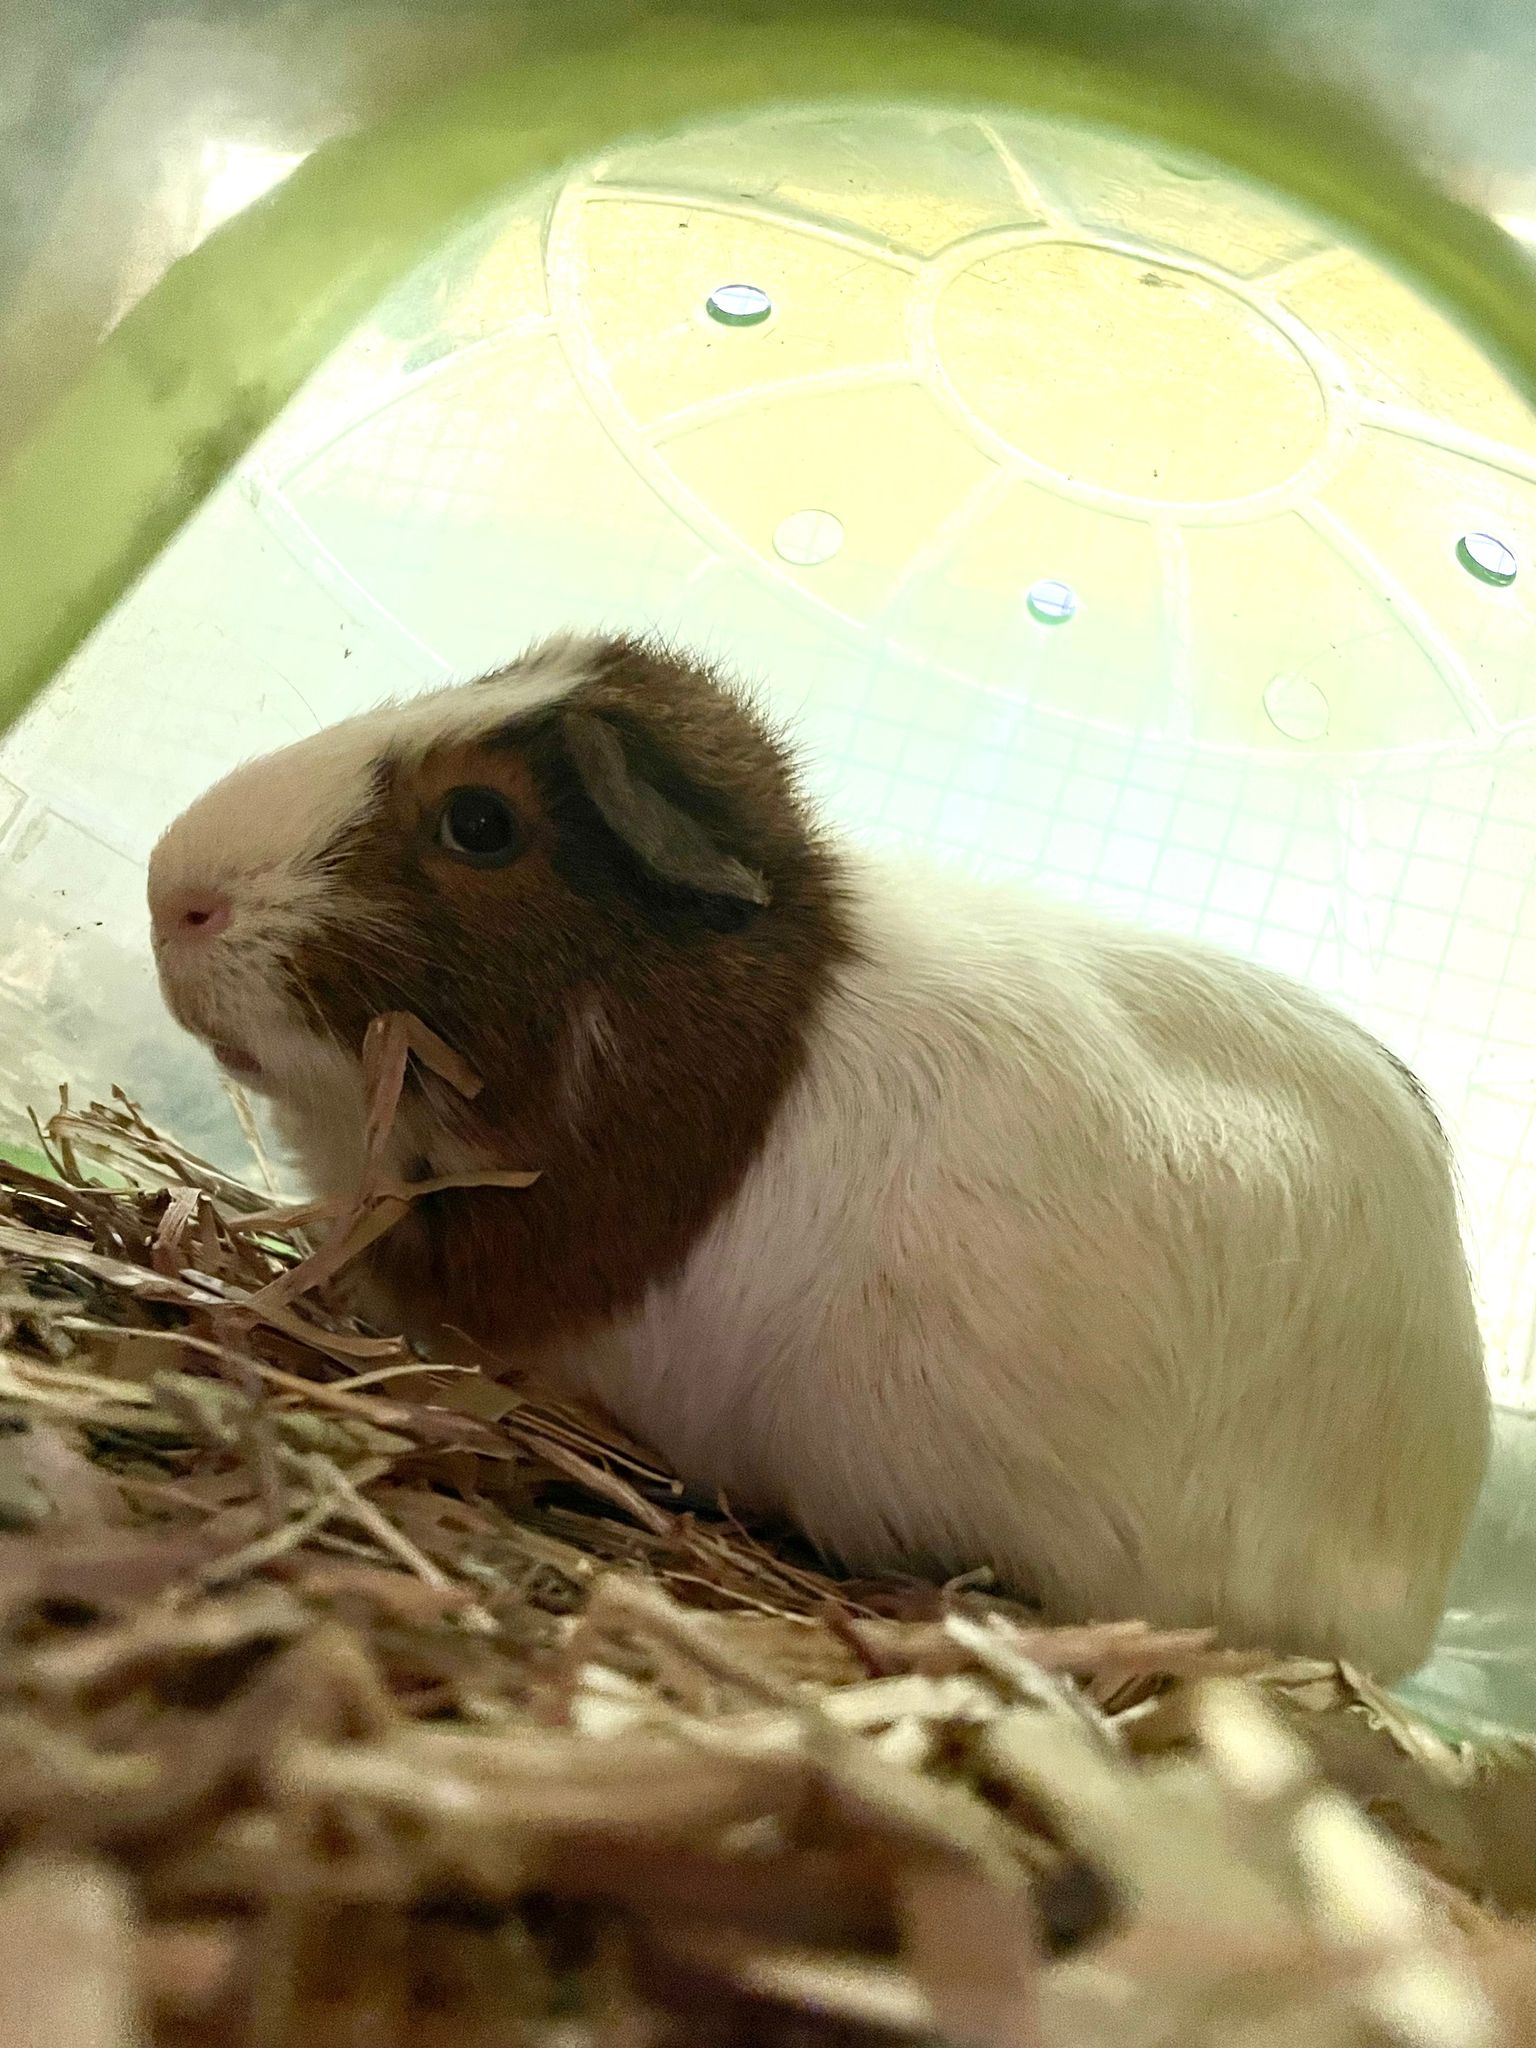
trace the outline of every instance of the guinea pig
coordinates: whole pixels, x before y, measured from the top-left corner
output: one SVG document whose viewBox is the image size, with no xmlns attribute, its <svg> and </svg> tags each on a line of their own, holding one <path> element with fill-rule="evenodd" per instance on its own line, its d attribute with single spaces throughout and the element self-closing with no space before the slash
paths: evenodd
<svg viewBox="0 0 1536 2048">
<path fill-rule="evenodd" d="M 363 1160 L 362 1036 L 377 1013 L 410 1010 L 468 1062 L 485 1085 L 472 1101 L 415 1067 L 394 1130 L 392 1164 L 406 1179 L 535 1168 L 533 1187 L 456 1189 L 425 1197 L 365 1257 L 374 1311 L 428 1340 L 448 1330 L 603 1407 L 664 1454 L 691 1489 L 798 1525 L 824 1554 L 859 1572 L 991 1570 L 1054 1619 L 1125 1618 L 1216 1628 L 1227 1642 L 1346 1659 L 1391 1679 L 1427 1654 L 1487 1456 L 1488 1398 L 1446 1139 L 1414 1079 L 1365 1032 L 1300 985 L 1186 939 L 1115 923 L 1026 891 L 863 853 L 822 828 L 801 795 L 791 754 L 739 690 L 699 663 L 635 641 L 560 639 L 485 678 L 357 717 L 236 770 L 173 823 L 151 858 L 149 895 L 160 978 L 173 1015 L 261 1096 L 318 1194 L 345 1195 Z"/>
</svg>

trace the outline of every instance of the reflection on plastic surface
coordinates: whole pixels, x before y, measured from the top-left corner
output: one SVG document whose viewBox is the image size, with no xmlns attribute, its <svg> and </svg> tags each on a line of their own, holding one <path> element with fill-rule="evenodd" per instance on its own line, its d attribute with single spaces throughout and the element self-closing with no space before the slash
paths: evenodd
<svg viewBox="0 0 1536 2048">
<path fill-rule="evenodd" d="M 1427 1667 L 1400 1690 L 1410 1703 L 1453 1734 L 1494 1734 L 1511 1729 L 1536 1734 L 1536 1556 L 1536 1416 L 1506 1412 L 1499 1415 L 1489 1479 L 1467 1549 L 1456 1577 L 1438 1651 Z"/>
</svg>

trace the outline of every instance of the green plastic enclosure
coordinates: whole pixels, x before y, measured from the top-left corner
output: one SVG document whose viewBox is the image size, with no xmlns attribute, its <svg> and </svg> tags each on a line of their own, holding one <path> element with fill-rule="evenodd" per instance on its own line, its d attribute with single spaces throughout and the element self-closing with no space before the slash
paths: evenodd
<svg viewBox="0 0 1536 2048">
<path fill-rule="evenodd" d="M 646 1 L 78 0 L 0 28 L 0 767 L 0 1139 L 24 1143 L 27 1106 L 121 1082 L 190 1141 L 238 1166 L 243 1140 L 214 1073 L 162 1017 L 147 960 L 142 867 L 159 828 L 226 766 L 380 698 L 495 664 L 544 631 L 576 625 L 660 629 L 746 670 L 800 732 L 824 807 L 861 837 L 907 843 L 1230 946 L 1325 989 L 1422 1073 L 1456 1142 L 1501 1428 L 1495 1468 L 1436 1659 L 1408 1694 L 1452 1729 L 1536 1727 L 1536 972 L 1536 17 L 1527 0 L 1162 0 L 732 0 L 698 10 Z"/>
</svg>

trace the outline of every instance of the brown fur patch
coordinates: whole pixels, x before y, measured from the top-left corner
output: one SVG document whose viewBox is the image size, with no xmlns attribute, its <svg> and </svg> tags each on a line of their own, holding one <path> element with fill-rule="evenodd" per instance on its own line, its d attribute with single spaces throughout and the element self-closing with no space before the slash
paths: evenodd
<svg viewBox="0 0 1536 2048">
<path fill-rule="evenodd" d="M 573 698 L 473 743 L 441 748 L 420 761 L 381 762 L 375 811 L 332 850 L 337 912 L 293 962 L 294 977 L 344 1043 L 356 1048 L 372 1014 L 409 1008 L 473 1065 L 486 1087 L 470 1105 L 418 1072 L 403 1119 L 403 1141 L 441 1172 L 467 1164 L 538 1168 L 544 1177 L 529 1191 L 454 1191 L 424 1200 L 373 1253 L 371 1277 L 413 1329 L 455 1324 L 484 1344 L 514 1351 L 546 1344 L 635 1305 L 647 1287 L 674 1271 L 745 1173 L 804 1057 L 807 1033 L 834 964 L 849 951 L 831 860 L 810 823 L 785 752 L 746 705 L 711 676 L 632 643 L 615 643 Z M 604 718 L 621 737 L 629 766 L 769 885 L 765 908 L 718 900 L 658 880 L 605 823 L 587 796 L 562 735 L 561 716 L 574 709 Z M 513 805 L 526 838 L 520 858 L 500 870 L 462 866 L 433 843 L 432 826 L 443 795 L 464 782 L 493 787 Z"/>
</svg>

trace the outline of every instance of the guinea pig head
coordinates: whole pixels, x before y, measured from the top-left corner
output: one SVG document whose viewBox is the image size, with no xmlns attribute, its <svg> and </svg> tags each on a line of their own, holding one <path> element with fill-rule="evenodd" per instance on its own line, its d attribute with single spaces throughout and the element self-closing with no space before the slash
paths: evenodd
<svg viewBox="0 0 1536 2048">
<path fill-rule="evenodd" d="M 822 990 L 847 947 L 833 861 L 809 820 L 785 752 L 746 702 L 707 670 L 640 643 L 560 641 L 487 678 L 356 718 L 236 770 L 173 823 L 151 858 L 149 892 L 158 973 L 171 1012 L 243 1082 L 272 1101 L 283 1133 L 322 1192 L 345 1193 L 360 1167 L 366 1114 L 359 1052 L 372 1017 L 410 1011 L 466 1060 L 483 1085 L 471 1100 L 414 1063 L 392 1138 L 395 1169 L 413 1181 L 508 1168 L 541 1173 L 531 1189 L 454 1189 L 422 1198 L 371 1255 L 378 1289 L 409 1325 L 454 1323 L 489 1344 L 538 1345 L 631 1305 L 680 1261 L 747 1170 L 801 1061 Z"/>
</svg>

